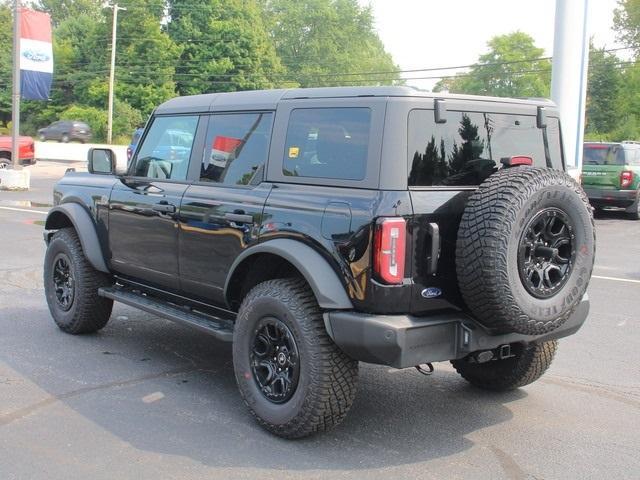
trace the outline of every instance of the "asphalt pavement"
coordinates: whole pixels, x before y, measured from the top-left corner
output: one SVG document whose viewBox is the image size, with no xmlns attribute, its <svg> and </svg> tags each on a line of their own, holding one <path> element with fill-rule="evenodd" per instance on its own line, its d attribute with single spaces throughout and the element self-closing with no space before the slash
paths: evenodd
<svg viewBox="0 0 640 480">
<path fill-rule="evenodd" d="M 57 329 L 49 315 L 42 289 L 42 223 L 51 202 L 52 185 L 69 165 L 44 161 L 32 168 L 32 189 L 28 192 L 0 192 L 0 480 L 75 479 L 287 479 L 291 478 L 442 479 L 640 479 L 640 222 L 628 220 L 620 212 L 608 212 L 597 219 L 597 252 L 595 272 L 589 288 L 592 305 L 589 320 L 577 334 L 561 341 L 557 357 L 547 374 L 537 383 L 510 393 L 487 393 L 471 387 L 446 364 L 436 364 L 435 374 L 427 378 L 413 369 L 399 370 L 361 364 L 359 391 L 347 421 L 329 433 L 299 441 L 286 441 L 267 434 L 252 420 L 241 401 L 233 376 L 230 346 L 164 320 L 118 304 L 107 327 L 96 335 L 70 336 Z"/>
</svg>

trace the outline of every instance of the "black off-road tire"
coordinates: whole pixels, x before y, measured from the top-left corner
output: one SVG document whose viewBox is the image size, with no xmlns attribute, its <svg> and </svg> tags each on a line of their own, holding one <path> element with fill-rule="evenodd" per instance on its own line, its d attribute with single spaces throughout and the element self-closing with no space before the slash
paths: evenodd
<svg viewBox="0 0 640 480">
<path fill-rule="evenodd" d="M 492 333 L 514 333 L 537 335 L 552 331 L 564 323 L 574 311 L 586 291 L 593 267 L 595 255 L 595 231 L 591 209 L 584 191 L 572 178 L 563 172 L 544 168 L 516 167 L 501 170 L 488 178 L 469 199 L 459 227 L 456 250 L 456 272 L 461 293 L 469 311 Z M 525 284 L 523 269 L 519 262 L 519 253 L 524 241 L 524 234 L 537 216 L 548 212 L 552 215 L 563 215 L 570 224 L 572 266 L 557 284 L 555 290 L 548 290 L 548 296 L 534 294 Z"/>
<path fill-rule="evenodd" d="M 506 391 L 515 389 L 532 383 L 540 378 L 551 364 L 557 349 L 557 340 L 527 345 L 513 345 L 512 350 L 516 356 L 502 360 L 494 360 L 484 363 L 471 363 L 466 360 L 455 360 L 451 362 L 455 369 L 462 377 L 473 385 L 483 389 L 495 391 Z"/>
<path fill-rule="evenodd" d="M 100 330 L 107 324 L 112 311 L 113 301 L 99 296 L 97 291 L 100 287 L 113 285 L 112 280 L 108 275 L 93 268 L 84 255 L 80 242 L 73 228 L 64 228 L 56 232 L 49 243 L 45 256 L 44 267 L 44 285 L 46 298 L 50 312 L 57 326 L 66 333 L 75 334 L 91 333 Z M 73 299 L 69 308 L 65 309 L 57 299 L 54 282 L 54 271 L 56 259 L 61 257 L 69 260 L 71 276 L 74 290 Z"/>
<path fill-rule="evenodd" d="M 11 155 L 3 152 L 4 153 L 0 153 L 0 169 L 4 169 L 8 168 L 11 164 Z"/>
<path fill-rule="evenodd" d="M 626 210 L 627 215 L 629 219 L 634 220 L 640 220 L 640 191 L 634 203 L 629 207 Z"/>
<path fill-rule="evenodd" d="M 268 280 L 253 288 L 245 297 L 240 307 L 235 326 L 233 344 L 233 357 L 235 377 L 244 402 L 260 425 L 272 433 L 285 438 L 299 438 L 330 429 L 340 423 L 345 417 L 355 398 L 358 373 L 358 362 L 345 355 L 334 343 L 326 332 L 321 311 L 312 292 L 304 280 L 297 278 Z M 274 317 L 284 323 L 294 337 L 299 353 L 299 378 L 297 386 L 290 399 L 283 403 L 274 403 L 263 394 L 252 371 L 250 357 L 254 337 L 260 321 L 268 317 Z"/>
</svg>

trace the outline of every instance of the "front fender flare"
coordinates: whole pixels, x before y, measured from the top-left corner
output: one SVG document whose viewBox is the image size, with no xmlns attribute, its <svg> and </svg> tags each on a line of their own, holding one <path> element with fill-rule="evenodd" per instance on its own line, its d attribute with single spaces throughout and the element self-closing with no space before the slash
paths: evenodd
<svg viewBox="0 0 640 480">
<path fill-rule="evenodd" d="M 326 260 L 316 251 L 304 243 L 289 239 L 274 239 L 256 245 L 242 252 L 233 263 L 227 276 L 224 289 L 224 298 L 229 301 L 228 295 L 230 282 L 237 267 L 250 257 L 257 254 L 267 253 L 279 256 L 293 265 L 302 275 L 310 286 L 320 307 L 324 309 L 353 309 L 353 306 L 338 276 Z"/>
<path fill-rule="evenodd" d="M 61 216 L 66 217 L 72 224 L 78 236 L 85 256 L 90 263 L 96 270 L 109 273 L 109 270 L 106 264 L 94 223 L 89 213 L 81 205 L 74 203 L 65 203 L 52 208 L 48 213 L 45 223 L 45 240 L 49 238 L 48 231 L 61 228 L 60 224 Z"/>
</svg>

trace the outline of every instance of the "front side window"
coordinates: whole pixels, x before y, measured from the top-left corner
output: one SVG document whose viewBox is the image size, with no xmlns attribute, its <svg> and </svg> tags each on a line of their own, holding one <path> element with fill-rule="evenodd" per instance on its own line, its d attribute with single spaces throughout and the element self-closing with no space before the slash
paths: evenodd
<svg viewBox="0 0 640 480">
<path fill-rule="evenodd" d="M 535 116 L 451 111 L 447 113 L 447 123 L 436 125 L 433 110 L 413 110 L 409 116 L 408 152 L 409 156 L 409 186 L 477 186 L 503 166 L 500 162 L 502 158 L 521 155 L 532 157 L 534 166 L 546 167 L 546 160 L 544 141 L 545 130 L 537 128 Z M 551 121 L 547 134 L 552 165 L 556 168 L 562 168 L 559 122 Z"/>
<path fill-rule="evenodd" d="M 133 170 L 133 176 L 160 179 L 185 180 L 187 175 L 188 166 L 198 122 L 198 116 L 181 116 L 167 117 L 163 116 L 155 118 L 144 139 L 139 149 Z"/>
<path fill-rule="evenodd" d="M 345 180 L 361 180 L 365 179 L 371 121 L 371 110 L 367 108 L 310 108 L 293 110 L 290 115 L 284 153 L 283 172 L 286 176 L 310 177 Z"/>
<path fill-rule="evenodd" d="M 201 168 L 200 181 L 218 183 L 228 185 L 257 185 L 262 180 L 264 167 L 268 155 L 273 113 L 264 113 L 214 114 L 210 119 L 207 137 L 206 147 Z"/>
</svg>

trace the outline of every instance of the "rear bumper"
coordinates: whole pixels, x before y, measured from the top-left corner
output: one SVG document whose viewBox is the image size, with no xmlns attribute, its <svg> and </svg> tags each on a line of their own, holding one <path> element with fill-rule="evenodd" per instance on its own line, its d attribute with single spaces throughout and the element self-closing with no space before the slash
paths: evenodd
<svg viewBox="0 0 640 480">
<path fill-rule="evenodd" d="M 638 194 L 638 190 L 612 190 L 589 188 L 588 187 L 583 189 L 588 197 L 591 204 L 598 207 L 603 206 L 613 206 L 626 208 L 632 205 L 636 199 Z"/>
<path fill-rule="evenodd" d="M 586 294 L 573 314 L 562 326 L 550 333 L 537 336 L 514 334 L 492 335 L 471 318 L 462 312 L 420 317 L 405 315 L 376 315 L 347 311 L 333 311 L 325 314 L 325 323 L 330 334 L 336 344 L 347 354 L 353 358 L 363 362 L 387 365 L 396 368 L 405 368 L 429 362 L 445 361 L 462 358 L 473 352 L 494 349 L 502 345 L 522 342 L 526 343 L 553 340 L 571 335 L 579 330 L 586 319 L 589 309 L 589 301 Z"/>
</svg>

